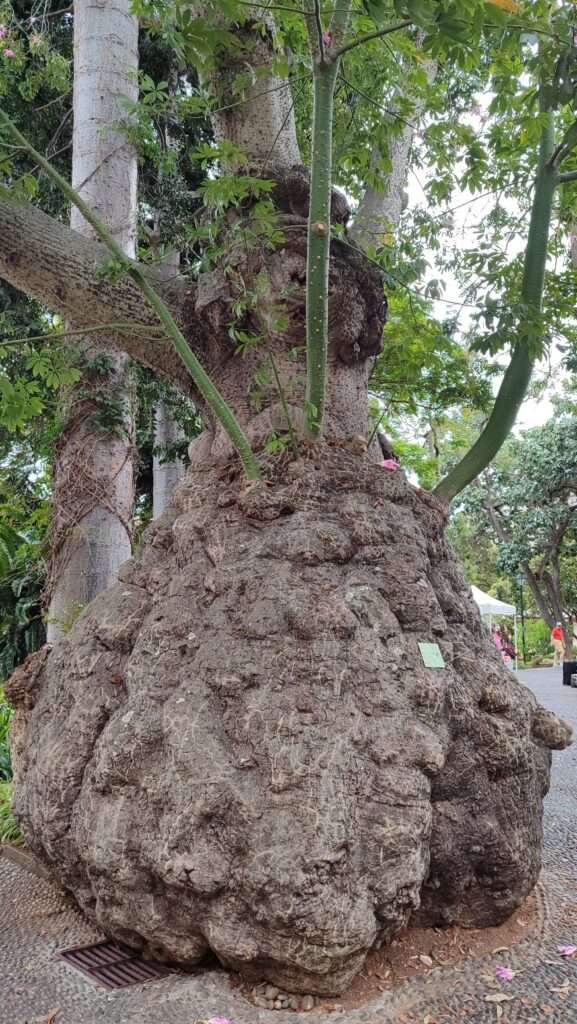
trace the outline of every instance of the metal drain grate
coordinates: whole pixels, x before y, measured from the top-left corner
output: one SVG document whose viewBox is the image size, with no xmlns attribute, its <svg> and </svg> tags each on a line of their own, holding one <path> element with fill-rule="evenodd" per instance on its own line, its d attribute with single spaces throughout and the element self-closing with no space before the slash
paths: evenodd
<svg viewBox="0 0 577 1024">
<path fill-rule="evenodd" d="M 110 941 L 97 944 L 63 951 L 58 955 L 76 969 L 85 974 L 98 984 L 108 989 L 122 988 L 127 986 L 141 984 L 152 979 L 164 977 L 172 972 L 172 969 L 162 964 L 145 961 L 132 949 Z"/>
</svg>

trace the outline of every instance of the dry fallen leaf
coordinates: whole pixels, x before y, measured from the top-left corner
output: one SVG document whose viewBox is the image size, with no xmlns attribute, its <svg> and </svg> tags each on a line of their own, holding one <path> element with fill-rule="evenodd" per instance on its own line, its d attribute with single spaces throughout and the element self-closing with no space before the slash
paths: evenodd
<svg viewBox="0 0 577 1024">
<path fill-rule="evenodd" d="M 46 1024 L 54 1024 L 55 1021 L 57 1016 L 60 1012 L 60 1008 L 57 1008 L 50 1013 L 48 1018 Z"/>
<path fill-rule="evenodd" d="M 431 957 L 427 955 L 419 955 L 419 961 L 424 965 L 428 967 L 432 967 L 433 965 L 433 961 Z"/>
<path fill-rule="evenodd" d="M 558 993 L 564 993 L 569 991 L 570 987 L 570 981 L 567 979 L 561 986 L 555 987 L 550 985 L 550 991 Z"/>
<path fill-rule="evenodd" d="M 554 1007 L 549 1004 L 541 1004 L 540 1007 L 539 1007 L 543 1014 L 548 1015 L 550 1015 L 554 1013 Z"/>
<path fill-rule="evenodd" d="M 484 997 L 486 1002 L 499 1003 L 515 1000 L 513 999 L 517 998 L 513 995 L 508 995 L 502 992 L 498 992 L 489 994 Z"/>
</svg>

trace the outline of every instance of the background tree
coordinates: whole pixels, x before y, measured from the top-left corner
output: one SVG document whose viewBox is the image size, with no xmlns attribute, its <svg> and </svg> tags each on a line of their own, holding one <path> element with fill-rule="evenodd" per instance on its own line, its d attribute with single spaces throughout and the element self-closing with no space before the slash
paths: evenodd
<svg viewBox="0 0 577 1024">
<path fill-rule="evenodd" d="M 487 534 L 497 543 L 500 567 L 511 576 L 522 571 L 539 613 L 551 629 L 559 621 L 563 623 L 567 661 L 572 657 L 573 635 L 572 623 L 575 595 L 572 574 L 563 573 L 563 562 L 574 557 L 577 504 L 577 423 L 574 417 L 565 416 L 551 421 L 542 427 L 527 431 L 519 438 L 511 438 L 494 466 L 487 469 L 465 495 L 464 508 L 475 525 L 475 531 Z"/>
<path fill-rule="evenodd" d="M 83 373 L 67 400 L 66 420 L 57 445 L 54 467 L 53 508 L 50 543 L 48 637 L 52 643 L 60 637 L 64 625 L 87 604 L 116 580 L 118 568 L 130 556 L 134 494 L 132 389 L 127 356 L 107 348 L 105 333 L 95 343 L 89 338 L 75 338 Z M 129 0 L 111 0 L 96 7 L 80 0 L 74 11 L 74 59 L 72 185 L 110 228 L 116 240 L 131 257 L 136 251 L 137 203 L 137 154 L 121 125 L 127 116 L 126 103 L 137 98 L 138 20 L 129 13 Z M 92 230 L 73 206 L 70 225 L 81 234 L 92 237 Z"/>
<path fill-rule="evenodd" d="M 196 418 L 177 393 L 124 365 L 126 394 L 109 395 L 111 359 L 94 358 L 79 344 L 80 334 L 64 335 L 62 320 L 3 283 L 0 299 L 2 332 L 0 416 L 5 430 L 5 457 L 19 459 L 22 443 L 42 467 L 56 459 L 58 521 L 44 520 L 45 544 L 37 556 L 50 562 L 49 578 L 69 610 L 49 616 L 52 641 L 63 626 L 67 630 L 86 602 L 85 585 L 103 586 L 92 572 L 91 582 L 86 579 L 86 562 L 70 556 L 70 548 L 80 544 L 94 569 L 96 550 L 109 552 L 118 565 L 130 552 L 114 556 L 106 509 L 94 512 L 101 527 L 74 528 L 70 524 L 81 510 L 106 491 L 105 505 L 114 504 L 115 489 L 129 482 L 132 456 L 137 454 L 137 524 L 148 518 L 155 478 L 170 474 L 175 456 L 180 467 L 188 445 L 185 439 L 153 438 L 154 411 L 151 405 L 152 392 L 191 437 L 199 431 Z M 114 162 L 104 159 L 95 175 L 85 174 L 93 191 L 120 166 L 128 150 L 134 163 L 138 152 L 141 170 L 139 184 L 140 254 L 150 253 L 149 219 L 152 208 L 160 210 L 167 229 L 158 240 L 163 250 L 169 240 L 182 241 L 187 215 L 199 205 L 191 193 L 204 174 L 189 155 L 191 142 L 202 137 L 203 124 L 184 116 L 170 122 L 174 140 L 169 154 L 166 150 L 167 93 L 156 89 L 154 79 L 175 78 L 173 55 L 158 42 L 141 35 L 142 87 L 146 103 L 140 106 L 122 97 L 117 121 L 93 134 L 97 147 L 114 146 Z M 3 26 L 15 56 L 5 60 L 5 103 L 17 123 L 26 125 L 37 143 L 64 173 L 71 173 L 72 93 L 69 74 L 74 19 L 58 2 L 39 11 L 32 1 L 6 9 Z M 35 194 L 41 205 L 62 219 L 69 215 L 65 202 L 46 176 L 34 176 L 15 154 L 11 160 L 22 196 Z M 86 471 L 90 470 L 85 461 L 100 454 L 93 468 L 100 480 L 70 471 L 75 451 Z M 122 417 L 135 397 L 140 408 L 136 438 L 130 439 L 130 415 L 126 424 Z M 125 493 L 120 535 L 126 540 L 132 517 L 131 493 Z M 51 588 L 43 570 L 35 577 L 46 602 Z M 117 477 L 106 454 L 107 444 L 124 469 Z M 67 586 L 79 584 L 81 591 L 66 598 Z M 72 395 L 70 390 L 82 370 L 87 373 Z M 177 87 L 184 92 L 186 76 L 177 76 Z M 85 134 L 95 122 L 82 119 Z M 129 88 L 134 92 L 137 80 L 132 75 Z M 129 147 L 117 146 L 129 135 Z M 80 423 L 82 440 L 74 433 Z M 59 577 L 59 565 L 67 570 Z M 6 607 L 7 622 L 12 612 Z"/>
</svg>

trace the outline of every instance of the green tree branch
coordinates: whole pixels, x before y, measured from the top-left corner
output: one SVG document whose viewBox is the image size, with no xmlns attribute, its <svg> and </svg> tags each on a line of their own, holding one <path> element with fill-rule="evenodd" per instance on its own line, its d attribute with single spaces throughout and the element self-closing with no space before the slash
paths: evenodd
<svg viewBox="0 0 577 1024">
<path fill-rule="evenodd" d="M 436 496 L 448 503 L 479 475 L 495 456 L 511 431 L 529 385 L 535 361 L 535 355 L 529 337 L 530 320 L 541 316 L 543 289 L 554 194 L 559 178 L 551 159 L 555 150 L 553 112 L 547 109 L 541 134 L 539 163 L 526 248 L 521 293 L 522 300 L 528 309 L 524 335 L 516 342 L 512 357 L 500 387 L 488 422 L 476 442 L 463 458 L 435 489 Z"/>
<path fill-rule="evenodd" d="M 328 346 L 328 286 L 330 251 L 330 216 L 332 173 L 332 130 L 334 95 L 340 60 L 329 51 L 321 59 L 322 32 L 315 14 L 317 7 L 316 0 L 306 0 L 310 47 L 314 58 L 313 77 L 313 113 L 310 192 L 307 247 L 306 325 L 307 347 L 307 373 L 305 407 L 305 419 L 307 431 L 311 437 L 318 436 L 322 429 L 326 397 L 326 373 Z M 348 4 L 333 12 L 329 29 L 332 42 L 338 43 L 346 31 L 352 6 Z M 321 31 L 320 42 L 316 36 Z"/>
<path fill-rule="evenodd" d="M 411 26 L 413 22 L 408 19 L 375 31 L 365 34 L 355 39 L 344 45 L 333 54 L 334 59 L 339 58 L 359 46 L 371 41 L 385 36 Z"/>
</svg>

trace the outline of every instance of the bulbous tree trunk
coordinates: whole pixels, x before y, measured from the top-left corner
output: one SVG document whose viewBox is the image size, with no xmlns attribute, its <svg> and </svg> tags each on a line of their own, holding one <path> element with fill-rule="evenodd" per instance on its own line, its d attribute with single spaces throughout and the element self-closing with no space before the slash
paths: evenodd
<svg viewBox="0 0 577 1024">
<path fill-rule="evenodd" d="M 49 593 L 48 638 L 52 642 L 58 639 L 85 605 L 114 582 L 119 567 L 131 552 L 131 523 L 134 499 L 132 395 L 126 354 L 103 348 L 101 336 L 97 345 L 89 337 L 79 343 L 84 368 L 82 377 L 67 401 L 66 419 L 55 457 Z M 97 5 L 80 0 L 74 8 L 74 93 L 73 186 L 106 223 L 129 256 L 135 253 L 137 164 L 136 151 L 117 124 L 126 120 L 125 100 L 137 98 L 138 24 L 126 0 L 107 0 Z M 70 225 L 82 234 L 93 238 L 93 232 L 73 207 Z"/>
<path fill-rule="evenodd" d="M 414 490 L 401 470 L 387 472 L 366 449 L 368 365 L 381 342 L 384 309 L 381 277 L 359 251 L 341 241 L 332 243 L 328 420 L 324 442 L 262 456 L 263 482 L 247 486 L 224 437 L 207 416 L 206 433 L 191 446 L 191 466 L 167 511 L 148 529 L 137 557 L 124 564 L 117 585 L 96 599 L 54 651 L 44 651 L 15 674 L 7 691 L 18 708 L 14 735 L 15 811 L 30 845 L 105 932 L 156 957 L 194 964 L 209 950 L 250 979 L 263 977 L 292 991 L 338 993 L 351 981 L 371 946 L 389 941 L 413 916 L 430 926 L 454 922 L 477 927 L 503 922 L 531 891 L 540 869 L 542 799 L 548 788 L 551 749 L 568 745 L 571 729 L 544 709 L 500 662 L 443 533 L 446 509 L 436 498 Z M 227 264 L 199 281 L 194 313 L 211 333 L 208 368 L 256 445 L 288 431 L 287 412 L 296 433 L 302 405 L 306 174 L 299 170 L 279 178 L 275 193 L 286 241 L 275 251 L 247 254 L 229 247 Z M 266 304 L 248 315 L 247 330 L 272 321 L 266 310 L 284 301 L 289 321 L 241 357 L 227 333 L 236 290 L 267 272 Z M 426 668 L 418 644 L 438 643 L 445 667 Z"/>
</svg>

